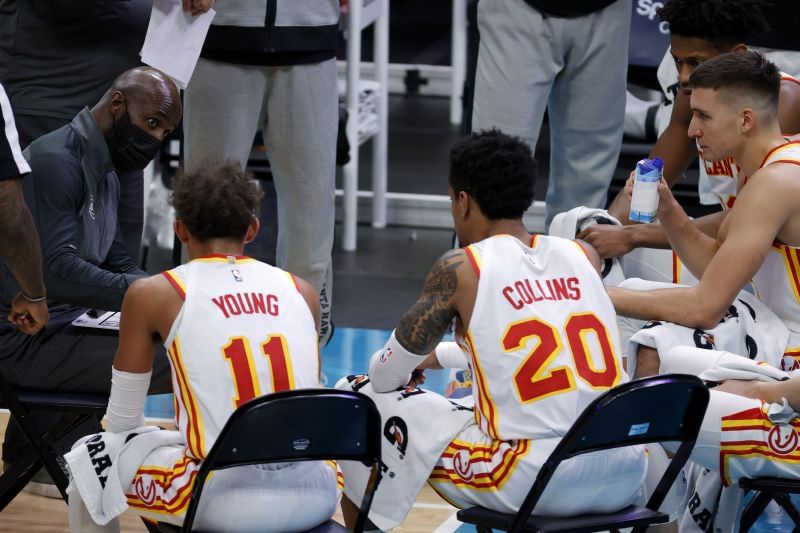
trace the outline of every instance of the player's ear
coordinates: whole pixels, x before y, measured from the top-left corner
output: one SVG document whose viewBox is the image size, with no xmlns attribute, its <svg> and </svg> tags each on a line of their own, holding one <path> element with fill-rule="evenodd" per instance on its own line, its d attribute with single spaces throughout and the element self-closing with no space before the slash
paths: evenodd
<svg viewBox="0 0 800 533">
<path fill-rule="evenodd" d="M 741 111 L 740 116 L 740 127 L 743 134 L 752 130 L 756 123 L 756 116 L 752 108 L 746 107 Z"/>
<path fill-rule="evenodd" d="M 468 193 L 464 191 L 458 191 L 457 203 L 458 211 L 462 218 L 466 218 L 469 214 L 471 206 L 471 199 Z"/>
<path fill-rule="evenodd" d="M 186 244 L 189 239 L 189 232 L 187 228 L 184 223 L 180 219 L 176 219 L 173 224 L 173 228 L 176 235 L 182 244 Z"/>
<path fill-rule="evenodd" d="M 260 223 L 257 217 L 253 216 L 248 226 L 248 228 L 244 238 L 244 242 L 247 243 L 251 242 L 256 236 L 260 228 Z"/>
</svg>

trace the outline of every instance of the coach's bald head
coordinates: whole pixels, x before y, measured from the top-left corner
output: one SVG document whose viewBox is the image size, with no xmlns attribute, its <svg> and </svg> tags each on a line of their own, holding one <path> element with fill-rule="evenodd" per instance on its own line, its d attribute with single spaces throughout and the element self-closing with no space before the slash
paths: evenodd
<svg viewBox="0 0 800 533">
<path fill-rule="evenodd" d="M 94 108 L 92 112 L 108 144 L 114 166 L 120 172 L 141 169 L 156 155 L 163 140 L 176 126 L 180 119 L 182 108 L 178 89 L 174 82 L 164 73 L 151 67 L 143 66 L 126 71 L 119 76 Z"/>
</svg>

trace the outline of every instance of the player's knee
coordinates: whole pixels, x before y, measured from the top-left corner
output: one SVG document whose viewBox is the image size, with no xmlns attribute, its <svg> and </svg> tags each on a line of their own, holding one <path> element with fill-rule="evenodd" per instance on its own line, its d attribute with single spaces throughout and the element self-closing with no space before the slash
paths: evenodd
<svg viewBox="0 0 800 533">
<path fill-rule="evenodd" d="M 659 374 L 660 364 L 660 358 L 656 349 L 640 345 L 637 352 L 636 371 L 636 377 L 645 377 Z"/>
</svg>

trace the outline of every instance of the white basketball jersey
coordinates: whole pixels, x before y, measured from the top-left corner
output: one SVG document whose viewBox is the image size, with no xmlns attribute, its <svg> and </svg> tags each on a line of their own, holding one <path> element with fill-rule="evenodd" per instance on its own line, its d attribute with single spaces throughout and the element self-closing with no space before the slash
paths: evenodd
<svg viewBox="0 0 800 533">
<path fill-rule="evenodd" d="M 728 158 L 714 163 L 705 161 L 700 150 L 699 154 L 701 181 L 703 174 L 706 174 L 709 186 L 712 192 L 717 198 L 724 209 L 730 209 L 735 201 L 738 189 L 738 185 L 740 169 L 732 159 Z M 785 73 L 781 73 L 781 78 L 782 82 L 789 81 L 800 85 L 800 79 Z M 800 132 L 783 132 L 789 134 L 800 133 Z"/>
<path fill-rule="evenodd" d="M 235 409 L 252 398 L 278 391 L 319 386 L 319 356 L 315 324 L 309 308 L 290 273 L 250 258 L 216 255 L 197 259 L 163 274 L 185 301 L 164 344 L 171 364 L 177 426 L 186 440 L 189 455 L 202 460 L 215 441 L 221 429 Z"/>
<path fill-rule="evenodd" d="M 556 237 L 534 236 L 529 246 L 510 235 L 498 235 L 464 248 L 479 277 L 476 300 L 466 337 L 458 340 L 470 358 L 474 377 L 473 384 L 477 420 L 482 430 L 495 439 L 506 440 L 563 436 L 588 403 L 604 391 L 628 379 L 621 366 L 619 337 L 614 309 L 599 275 L 576 242 Z"/>
<path fill-rule="evenodd" d="M 754 277 L 753 282 L 757 295 L 784 323 L 791 331 L 800 332 L 800 247 L 792 247 L 776 241 L 772 246 L 764 261 Z M 800 165 L 800 141 L 793 141 L 782 145 L 776 148 L 766 157 L 762 167 L 775 163 L 789 163 Z"/>
</svg>

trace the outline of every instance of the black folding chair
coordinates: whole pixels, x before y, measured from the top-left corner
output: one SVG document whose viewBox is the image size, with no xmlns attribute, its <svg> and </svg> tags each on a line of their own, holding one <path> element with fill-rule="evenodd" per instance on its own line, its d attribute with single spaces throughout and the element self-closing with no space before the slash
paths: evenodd
<svg viewBox="0 0 800 533">
<path fill-rule="evenodd" d="M 182 528 L 160 522 L 157 527 L 163 532 L 191 531 L 200 501 L 205 480 L 211 471 L 245 465 L 328 459 L 360 461 L 373 467 L 354 529 L 358 533 L 363 530 L 374 492 L 380 480 L 381 417 L 372 400 L 361 393 L 326 389 L 303 389 L 275 393 L 251 400 L 236 410 L 227 422 L 198 472 Z M 330 520 L 312 531 L 349 531 Z"/>
<path fill-rule="evenodd" d="M 772 499 L 785 511 L 794 523 L 794 532 L 800 531 L 800 514 L 790 498 L 789 494 L 800 494 L 800 481 L 785 479 L 764 477 L 751 479 L 745 478 L 739 480 L 739 486 L 743 489 L 756 492 L 752 500 L 745 506 L 740 519 L 740 532 L 745 533 L 751 528 Z"/>
<path fill-rule="evenodd" d="M 6 407 L 9 411 L 12 419 L 17 422 L 30 446 L 22 456 L 0 475 L 0 512 L 4 509 L 25 486 L 40 468 L 44 468 L 52 479 L 66 502 L 66 491 L 68 480 L 62 465 L 62 454 L 69 450 L 75 439 L 70 437 L 77 428 L 95 419 L 98 428 L 107 406 L 108 396 L 103 395 L 30 391 L 14 389 L 4 378 L 0 371 L 0 407 Z M 33 411 L 57 413 L 61 415 L 56 424 L 43 434 L 36 426 L 30 416 Z"/>
<path fill-rule="evenodd" d="M 629 382 L 614 388 L 593 401 L 582 413 L 543 465 L 521 507 L 517 514 L 504 514 L 480 507 L 474 507 L 459 511 L 456 515 L 460 521 L 476 525 L 479 531 L 494 529 L 516 532 L 531 531 L 587 532 L 632 527 L 634 532 L 642 532 L 649 525 L 669 522 L 668 514 L 660 513 L 658 509 L 675 479 L 687 460 L 694 445 L 708 403 L 709 393 L 702 381 L 694 376 L 673 374 L 645 378 Z M 602 514 L 590 514 L 573 517 L 546 517 L 531 514 L 560 463 L 572 457 L 594 451 L 662 441 L 679 441 L 681 444 L 645 507 L 631 505 L 617 512 Z"/>
</svg>

